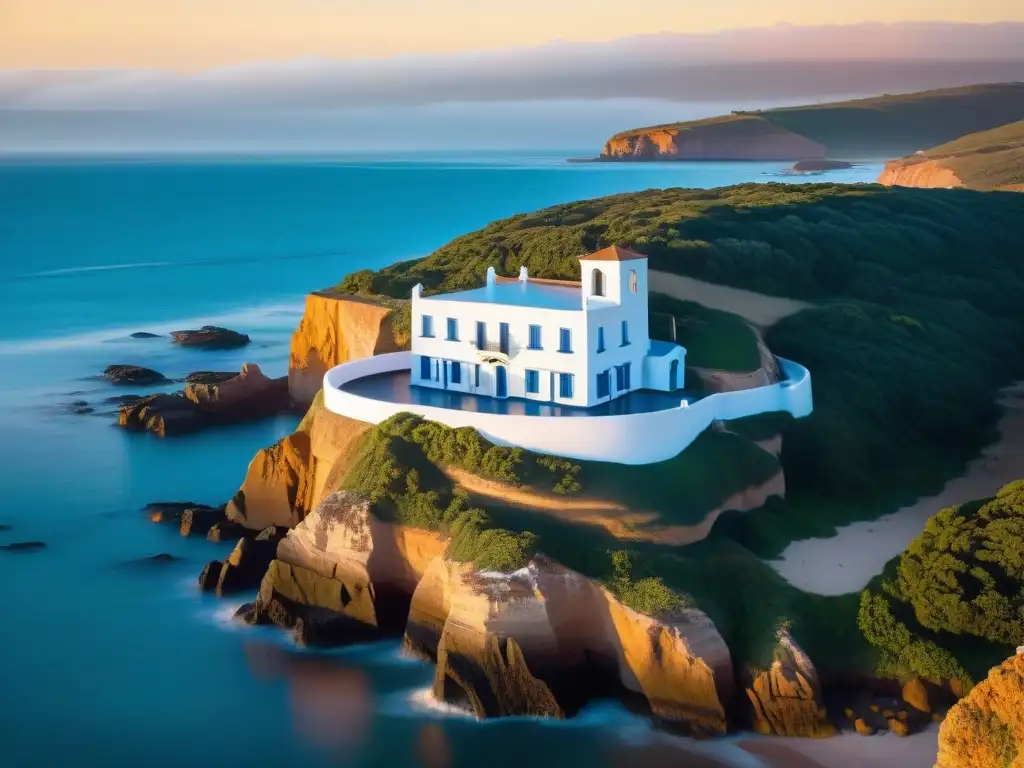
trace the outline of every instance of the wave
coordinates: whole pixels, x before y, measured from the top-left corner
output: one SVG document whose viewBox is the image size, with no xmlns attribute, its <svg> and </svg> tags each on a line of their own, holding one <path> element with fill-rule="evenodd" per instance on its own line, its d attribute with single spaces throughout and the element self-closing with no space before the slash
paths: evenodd
<svg viewBox="0 0 1024 768">
<path fill-rule="evenodd" d="M 246 326 L 243 330 L 248 332 L 270 320 L 271 324 L 262 327 L 289 333 L 294 329 L 294 323 L 304 310 L 304 303 L 275 303 L 216 314 L 195 316 L 151 323 L 141 322 L 137 325 L 107 328 L 60 336 L 6 341 L 0 341 L 0 356 L 65 350 L 107 344 L 126 343 L 137 345 L 146 342 L 130 338 L 131 333 L 142 330 L 165 336 L 174 330 L 210 324 L 230 326 Z M 291 322 L 281 322 L 285 317 Z"/>
<path fill-rule="evenodd" d="M 42 271 L 22 276 L 22 279 L 71 275 L 82 273 L 126 269 L 135 269 L 159 267 L 174 266 L 180 263 L 175 262 L 165 262 L 148 262 L 89 266 Z"/>
</svg>

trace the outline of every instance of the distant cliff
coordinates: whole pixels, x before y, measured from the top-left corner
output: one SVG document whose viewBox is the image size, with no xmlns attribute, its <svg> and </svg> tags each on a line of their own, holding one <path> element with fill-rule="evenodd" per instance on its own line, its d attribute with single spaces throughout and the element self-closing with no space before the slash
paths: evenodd
<svg viewBox="0 0 1024 768">
<path fill-rule="evenodd" d="M 887 164 L 878 181 L 890 186 L 935 187 L 953 187 L 962 186 L 983 190 L 1019 190 L 1024 183 L 1024 120 L 990 130 L 969 134 L 954 141 Z"/>
<path fill-rule="evenodd" d="M 614 135 L 605 145 L 601 155 L 602 160 L 767 160 L 794 161 L 827 157 L 849 159 L 879 159 L 911 154 L 925 147 L 946 143 L 966 134 L 986 130 L 1024 118 L 1024 83 L 971 86 L 842 102 L 748 112 L 737 112 L 716 118 L 633 129 Z"/>
</svg>

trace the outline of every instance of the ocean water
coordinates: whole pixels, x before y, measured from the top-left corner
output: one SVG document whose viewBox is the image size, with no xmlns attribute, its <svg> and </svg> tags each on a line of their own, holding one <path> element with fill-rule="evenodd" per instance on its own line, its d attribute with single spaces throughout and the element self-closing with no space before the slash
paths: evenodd
<svg viewBox="0 0 1024 768">
<path fill-rule="evenodd" d="M 402 658 L 394 642 L 319 654 L 299 652 L 276 632 L 241 628 L 229 619 L 238 604 L 199 595 L 194 580 L 205 561 L 226 556 L 228 549 L 147 522 L 139 508 L 156 499 L 219 503 L 236 491 L 252 453 L 294 429 L 295 415 L 163 441 L 117 430 L 106 398 L 129 392 L 94 378 L 109 363 L 140 363 L 177 378 L 193 370 L 232 370 L 254 361 L 272 376 L 286 373 L 289 339 L 308 291 L 337 283 L 346 272 L 424 255 L 455 236 L 502 216 L 574 199 L 655 187 L 719 185 L 786 178 L 782 164 L 577 165 L 563 162 L 572 152 L 312 158 L 155 158 L 23 159 L 0 162 L 0 525 L 0 544 L 42 540 L 45 549 L 21 553 L 0 550 L 0 582 L 4 587 L 0 637 L 0 765 L 9 766 L 338 765 L 342 766 L 701 765 L 708 748 L 664 738 L 613 704 L 596 704 L 572 723 L 554 724 L 522 719 L 482 724 L 433 703 L 425 693 L 432 670 Z M 177 349 L 166 338 L 130 339 L 132 331 L 164 332 L 211 321 L 249 333 L 254 342 L 240 351 L 208 352 Z M 829 181 L 871 181 L 880 169 L 872 166 L 820 176 Z M 132 561 L 164 551 L 182 559 L 169 565 L 137 565 Z M 721 759 L 738 751 L 724 742 L 712 748 Z M 78 400 L 96 409 L 87 415 L 71 412 Z"/>
</svg>

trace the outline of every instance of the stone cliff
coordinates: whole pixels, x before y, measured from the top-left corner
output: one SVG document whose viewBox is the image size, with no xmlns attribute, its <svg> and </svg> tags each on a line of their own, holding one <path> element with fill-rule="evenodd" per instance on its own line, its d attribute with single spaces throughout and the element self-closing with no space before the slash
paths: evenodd
<svg viewBox="0 0 1024 768">
<path fill-rule="evenodd" d="M 998 667 L 992 669 L 987 679 L 977 685 L 966 698 L 957 703 L 949 712 L 940 729 L 937 768 L 1024 768 L 1024 654 L 1019 653 Z"/>
<path fill-rule="evenodd" d="M 298 407 L 308 407 L 321 387 L 324 374 L 330 368 L 346 361 L 407 348 L 408 336 L 396 328 L 396 309 L 366 298 L 318 292 L 307 295 L 303 317 L 292 338 L 289 366 L 289 389 L 292 400 Z"/>
<path fill-rule="evenodd" d="M 941 160 L 933 160 L 922 157 L 911 157 L 888 162 L 877 180 L 881 184 L 889 186 L 898 186 L 932 188 L 940 188 L 959 187 L 963 185 L 953 169 L 944 166 Z"/>
<path fill-rule="evenodd" d="M 823 145 L 792 132 L 767 120 L 754 116 L 735 116 L 687 124 L 680 127 L 655 127 L 631 131 L 614 136 L 604 146 L 600 158 L 607 160 L 739 160 L 792 161 L 825 158 L 826 149 Z"/>
</svg>

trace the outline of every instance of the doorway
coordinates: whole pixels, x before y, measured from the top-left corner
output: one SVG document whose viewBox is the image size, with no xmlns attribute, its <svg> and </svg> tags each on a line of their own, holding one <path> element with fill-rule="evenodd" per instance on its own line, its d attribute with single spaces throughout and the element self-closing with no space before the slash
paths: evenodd
<svg viewBox="0 0 1024 768">
<path fill-rule="evenodd" d="M 495 373 L 496 377 L 495 397 L 500 398 L 507 398 L 507 370 L 505 366 L 500 365 L 496 367 Z"/>
</svg>

